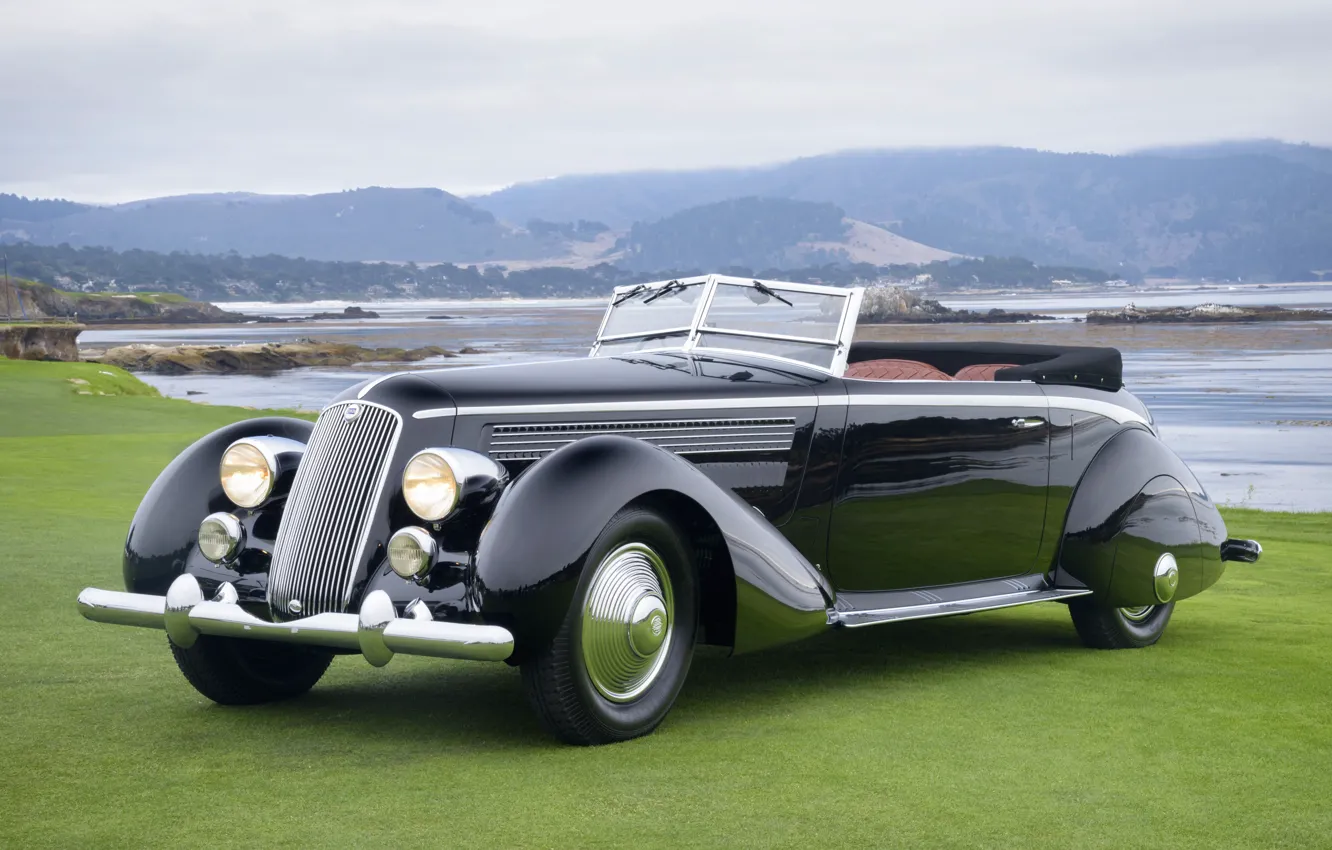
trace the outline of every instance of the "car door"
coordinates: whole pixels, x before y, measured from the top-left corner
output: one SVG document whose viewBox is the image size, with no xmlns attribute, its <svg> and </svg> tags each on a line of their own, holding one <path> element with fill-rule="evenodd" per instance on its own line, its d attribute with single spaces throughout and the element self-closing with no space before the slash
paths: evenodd
<svg viewBox="0 0 1332 850">
<path fill-rule="evenodd" d="M 848 415 L 830 528 L 829 564 L 834 585 L 840 590 L 871 591 L 933 586 L 1019 575 L 1035 570 L 1046 514 L 1050 434 L 1048 404 L 1038 385 L 1028 382 L 875 381 L 846 379 Z"/>
</svg>

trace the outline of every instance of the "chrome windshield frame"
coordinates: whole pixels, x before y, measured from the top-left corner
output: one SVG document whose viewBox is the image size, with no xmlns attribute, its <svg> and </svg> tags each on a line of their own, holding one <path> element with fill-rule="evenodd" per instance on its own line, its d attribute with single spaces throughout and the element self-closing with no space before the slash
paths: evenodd
<svg viewBox="0 0 1332 850">
<path fill-rule="evenodd" d="M 635 339 L 647 339 L 669 335 L 676 337 L 672 344 L 636 350 L 634 354 L 658 351 L 714 351 L 760 357 L 840 376 L 845 370 L 865 287 L 839 287 L 744 278 L 714 274 L 615 287 L 603 316 L 589 356 L 597 356 L 603 344 Z M 830 339 L 717 327 L 705 329 L 702 325 L 720 285 L 752 286 L 755 282 L 777 293 L 785 291 L 843 297 L 845 301 L 835 337 Z M 608 335 L 604 332 L 619 299 L 631 293 L 648 293 L 679 284 L 689 286 L 702 284 L 704 288 L 690 325 Z M 834 355 L 828 367 L 777 355 L 721 346 L 699 344 L 704 333 L 741 339 L 748 338 L 784 341 L 831 348 Z"/>
</svg>

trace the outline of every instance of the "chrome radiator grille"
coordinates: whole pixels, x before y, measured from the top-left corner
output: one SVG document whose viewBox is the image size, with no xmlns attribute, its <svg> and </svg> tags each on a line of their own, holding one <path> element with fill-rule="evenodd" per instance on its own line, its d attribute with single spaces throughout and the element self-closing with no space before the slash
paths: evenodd
<svg viewBox="0 0 1332 850">
<path fill-rule="evenodd" d="M 568 443 L 598 434 L 614 434 L 641 439 L 680 454 L 721 454 L 741 452 L 788 451 L 793 445 L 796 419 L 789 417 L 774 418 L 655 420 L 610 422 L 507 424 L 494 426 L 487 451 L 495 460 L 521 460 L 538 459 Z"/>
<path fill-rule="evenodd" d="M 354 576 L 366 544 L 370 524 L 401 428 L 399 414 L 379 405 L 361 402 L 343 402 L 329 406 L 320 415 L 292 485 L 274 547 L 268 585 L 269 607 L 276 617 L 304 616 L 346 610 Z"/>
</svg>

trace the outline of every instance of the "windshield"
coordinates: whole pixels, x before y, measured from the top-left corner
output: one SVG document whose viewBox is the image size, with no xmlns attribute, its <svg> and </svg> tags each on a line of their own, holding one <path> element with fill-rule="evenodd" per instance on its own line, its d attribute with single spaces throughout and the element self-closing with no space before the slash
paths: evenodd
<svg viewBox="0 0 1332 850">
<path fill-rule="evenodd" d="M 688 332 L 692 327 L 706 279 L 685 282 L 669 281 L 663 284 L 642 284 L 616 293 L 600 334 L 601 339 L 675 331 Z"/>
<path fill-rule="evenodd" d="M 642 351 L 711 349 L 752 353 L 815 366 L 836 373 L 844 366 L 862 290 L 736 278 L 716 275 L 616 288 L 591 355 L 610 356 Z"/>
</svg>

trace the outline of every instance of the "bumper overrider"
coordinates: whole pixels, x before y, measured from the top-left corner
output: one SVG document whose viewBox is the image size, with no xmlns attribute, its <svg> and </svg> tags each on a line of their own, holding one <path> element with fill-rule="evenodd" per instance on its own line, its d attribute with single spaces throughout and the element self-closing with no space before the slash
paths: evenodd
<svg viewBox="0 0 1332 850">
<path fill-rule="evenodd" d="M 211 599 L 206 599 L 196 577 L 185 573 L 173 581 L 165 596 L 86 588 L 78 596 L 80 614 L 95 622 L 164 629 L 173 643 L 185 649 L 193 645 L 200 634 L 291 643 L 360 652 L 372 666 L 385 666 L 396 653 L 467 660 L 504 661 L 513 653 L 513 635 L 501 626 L 436 621 L 425 604 L 418 600 L 408 605 L 400 617 L 389 595 L 380 589 L 367 594 L 358 613 L 324 613 L 281 623 L 260 619 L 238 605 L 236 588 L 224 582 Z"/>
</svg>

